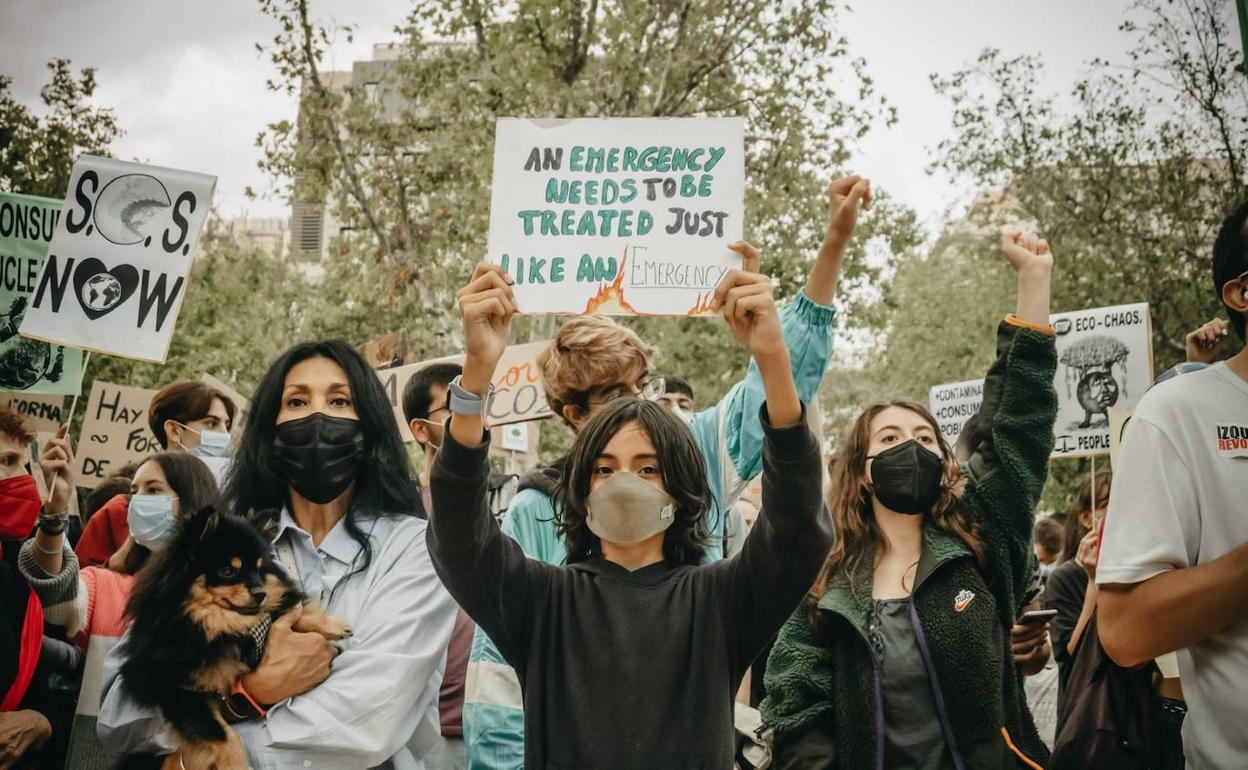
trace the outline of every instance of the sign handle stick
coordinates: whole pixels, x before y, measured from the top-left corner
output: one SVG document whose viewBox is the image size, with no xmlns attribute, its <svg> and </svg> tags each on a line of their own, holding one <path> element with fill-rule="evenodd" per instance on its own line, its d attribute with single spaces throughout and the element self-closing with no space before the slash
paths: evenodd
<svg viewBox="0 0 1248 770">
<path fill-rule="evenodd" d="M 1091 455 L 1091 505 L 1093 518 L 1095 524 L 1095 513 L 1098 508 L 1097 503 L 1096 460 L 1096 454 Z"/>
<path fill-rule="evenodd" d="M 66 426 L 71 424 L 78 403 L 81 392 L 81 386 L 79 391 L 74 394 L 68 414 L 64 422 Z M 84 355 L 82 370 L 83 377 L 85 377 L 86 371 L 93 351 L 87 350 Z"/>
</svg>

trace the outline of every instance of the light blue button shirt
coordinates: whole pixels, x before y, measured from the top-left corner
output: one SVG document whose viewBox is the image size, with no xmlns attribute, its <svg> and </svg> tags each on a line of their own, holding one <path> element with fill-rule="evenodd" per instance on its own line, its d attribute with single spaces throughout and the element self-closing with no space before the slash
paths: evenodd
<svg viewBox="0 0 1248 770">
<path fill-rule="evenodd" d="M 334 659 L 330 677 L 311 691 L 273 706 L 266 719 L 234 725 L 255 770 L 300 770 L 304 768 L 418 770 L 423 766 L 407 747 L 427 746 L 438 733 L 438 698 L 446 650 L 457 608 L 433 570 L 425 540 L 425 522 L 412 516 L 382 517 L 356 514 L 357 525 L 369 536 L 374 558 L 365 572 L 350 575 L 363 550 L 339 522 L 317 547 L 286 511 L 282 511 L 276 543 L 289 541 L 304 592 L 335 616 L 345 619 L 354 629 L 354 637 L 340 643 L 344 651 Z M 160 716 L 130 701 L 119 669 L 127 654 L 125 635 L 105 661 L 104 690 L 97 730 L 106 748 L 113 752 L 171 751 L 174 745 Z"/>
</svg>

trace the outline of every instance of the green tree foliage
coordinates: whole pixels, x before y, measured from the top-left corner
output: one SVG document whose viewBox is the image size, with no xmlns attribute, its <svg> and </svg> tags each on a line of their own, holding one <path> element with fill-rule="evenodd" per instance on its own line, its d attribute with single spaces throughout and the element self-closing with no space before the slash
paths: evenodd
<svg viewBox="0 0 1248 770">
<path fill-rule="evenodd" d="M 65 195 L 74 160 L 81 154 L 107 155 L 109 144 L 123 134 L 112 111 L 90 104 L 96 88 L 95 69 L 85 67 L 75 79 L 69 60 L 58 58 L 47 63 L 52 76 L 39 92 L 45 111 L 42 118 L 16 100 L 11 92 L 12 79 L 0 73 L 0 190 L 61 199 Z"/>
<path fill-rule="evenodd" d="M 302 95 L 298 121 L 273 124 L 257 140 L 266 152 L 263 166 L 277 178 L 291 180 L 290 192 L 299 200 L 328 200 L 351 230 L 335 243 L 326 283 L 333 307 L 324 315 L 327 326 L 368 332 L 403 327 L 423 356 L 459 348 L 454 295 L 484 253 L 488 223 L 495 119 L 504 116 L 562 117 L 744 115 L 747 119 L 747 237 L 763 249 L 765 269 L 775 276 L 782 296 L 792 296 L 804 280 L 826 227 L 826 184 L 846 166 L 855 142 L 876 122 L 892 120 L 892 113 L 836 28 L 838 3 L 759 0 L 529 0 L 416 3 L 401 29 L 402 52 L 397 61 L 380 64 L 375 88 L 334 89 L 319 63 L 333 34 L 310 21 L 307 0 L 262 0 L 261 8 L 279 23 L 280 32 L 263 46 L 279 73 L 270 87 Z M 703 404 L 718 398 L 744 371 L 745 358 L 716 322 L 704 319 L 631 321 L 661 351 L 659 368 L 681 374 L 693 383 Z M 896 245 L 919 242 L 913 215 L 882 197 L 862 229 Z M 865 239 L 856 241 L 842 279 L 854 298 L 879 280 L 883 263 L 866 259 Z M 518 330 L 517 339 L 549 337 L 554 323 L 538 318 Z"/>
<path fill-rule="evenodd" d="M 208 372 L 246 394 L 250 394 L 270 363 L 291 344 L 309 338 L 304 298 L 314 293 L 300 274 L 287 260 L 276 259 L 258 248 L 242 246 L 214 219 L 205 225 L 187 285 L 187 289 L 166 364 L 153 364 L 112 356 L 93 356 L 88 371 L 89 377 L 154 389 L 177 379 L 194 378 Z M 84 385 L 84 394 L 89 391 L 89 383 Z"/>
<path fill-rule="evenodd" d="M 1033 226 L 1052 244 L 1056 259 L 1054 311 L 1145 301 L 1151 304 L 1156 372 L 1183 358 L 1183 335 L 1221 312 L 1210 277 L 1212 243 L 1225 213 L 1244 197 L 1248 141 L 1248 96 L 1235 34 L 1234 4 L 1228 0 L 1148 0 L 1136 4 L 1120 30 L 1136 40 L 1125 64 L 1093 60 L 1066 100 L 1041 92 L 1037 84 L 1042 65 L 1039 56 L 1004 57 L 998 50 L 985 50 L 974 64 L 947 76 L 933 75 L 933 87 L 952 102 L 954 135 L 938 145 L 933 166 L 994 191 L 976 202 L 964 221 L 949 227 L 929 254 L 901 264 L 881 315 L 889 317 L 886 340 L 869 374 L 882 388 L 924 401 L 930 385 L 982 376 L 993 356 L 992 327 L 1013 305 L 1013 283 L 998 254 L 998 227 L 1019 221 Z M 1054 464 L 1055 490 L 1047 501 L 1056 506 L 1068 476 L 1080 474 L 1087 463 Z"/>
</svg>

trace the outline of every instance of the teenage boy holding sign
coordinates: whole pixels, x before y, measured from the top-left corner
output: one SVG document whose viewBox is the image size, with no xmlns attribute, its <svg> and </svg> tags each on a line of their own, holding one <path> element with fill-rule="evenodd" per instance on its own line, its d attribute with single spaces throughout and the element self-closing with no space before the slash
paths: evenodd
<svg viewBox="0 0 1248 770">
<path fill-rule="evenodd" d="M 576 432 L 598 411 L 616 399 L 660 395 L 649 382 L 653 349 L 628 329 L 600 316 L 583 316 L 567 322 L 540 361 L 544 387 L 552 410 Z M 839 179 L 829 187 L 830 215 L 823 243 L 801 294 L 781 310 L 780 321 L 800 399 L 807 404 L 814 398 L 831 353 L 834 312 L 832 305 L 841 266 L 861 208 L 869 208 L 871 200 L 870 180 L 854 176 Z M 726 512 L 760 469 L 764 432 L 757 416 L 765 396 L 758 364 L 752 360 L 747 374 L 718 404 L 693 416 L 690 426 L 704 461 L 713 496 L 706 520 L 712 539 L 707 549 L 707 560 L 721 559 Z M 463 721 L 470 766 L 478 770 L 514 770 L 524 766 L 524 718 L 518 679 L 491 639 L 478 628 L 469 663 Z M 524 479 L 504 521 L 502 531 L 516 541 L 527 556 L 555 565 L 566 563 L 567 548 L 556 530 L 552 492 L 563 474 L 563 460 Z M 758 251 L 748 244 L 737 243 L 730 246 L 752 264 L 757 267 Z"/>
</svg>

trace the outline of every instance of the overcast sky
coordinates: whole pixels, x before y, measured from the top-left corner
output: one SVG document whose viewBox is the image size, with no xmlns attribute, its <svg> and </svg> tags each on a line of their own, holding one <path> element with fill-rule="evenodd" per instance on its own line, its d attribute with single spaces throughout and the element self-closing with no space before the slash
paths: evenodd
<svg viewBox="0 0 1248 770">
<path fill-rule="evenodd" d="M 0 0 L 0 71 L 12 77 L 18 99 L 35 106 L 50 57 L 70 57 L 76 65 L 98 68 L 97 103 L 114 108 L 127 134 L 114 146 L 119 157 L 217 174 L 216 206 L 223 215 L 284 216 L 288 210 L 284 200 L 246 200 L 244 188 L 268 189 L 268 181 L 255 165 L 260 155 L 254 138 L 267 122 L 294 117 L 294 99 L 267 91 L 264 82 L 274 72 L 253 45 L 272 36 L 275 27 L 259 12 L 256 0 L 214 0 L 208 3 L 161 0 Z M 983 46 L 999 47 L 1008 55 L 1034 52 L 1045 57 L 1048 89 L 1065 93 L 1090 57 L 1121 58 L 1130 41 L 1116 29 L 1130 0 L 862 0 L 842 21 L 854 54 L 867 58 L 870 74 L 899 111 L 899 124 L 890 130 L 877 129 L 862 145 L 852 167 L 918 210 L 931 229 L 937 227 L 946 208 L 964 203 L 970 191 L 925 173 L 931 148 L 950 130 L 948 104 L 931 91 L 929 73 L 946 73 L 973 60 Z M 352 60 L 367 58 L 373 43 L 395 40 L 393 29 L 411 5 L 405 0 L 310 0 L 316 17 L 359 26 L 354 44 L 342 41 L 331 50 L 326 69 L 348 69 Z"/>
</svg>

